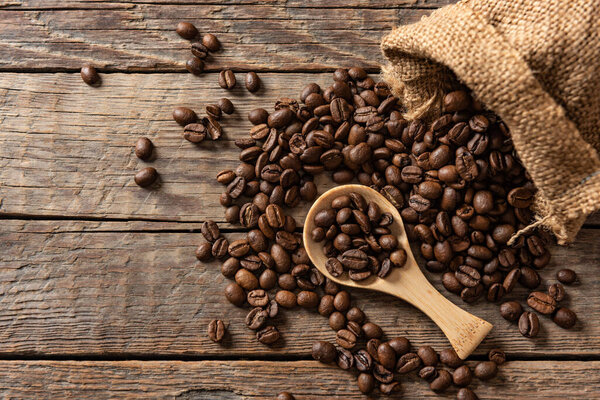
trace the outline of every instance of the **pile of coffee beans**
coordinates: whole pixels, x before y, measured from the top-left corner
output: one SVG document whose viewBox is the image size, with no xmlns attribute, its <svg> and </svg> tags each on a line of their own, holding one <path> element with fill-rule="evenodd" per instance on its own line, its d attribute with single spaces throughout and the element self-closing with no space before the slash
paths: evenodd
<svg viewBox="0 0 600 400">
<path fill-rule="evenodd" d="M 394 221 L 392 214 L 382 211 L 378 204 L 372 201 L 367 202 L 361 194 L 354 192 L 336 197 L 326 208 L 316 213 L 314 219 L 315 227 L 311 233 L 312 239 L 316 242 L 324 241 L 323 250 L 328 259 L 325 265 L 329 273 L 335 277 L 341 276 L 345 271 L 351 280 L 360 281 L 375 275 L 381 278 L 385 278 L 393 268 L 403 267 L 407 259 L 407 254 L 405 250 L 400 248 L 397 237 L 391 233 L 390 227 Z"/>
<path fill-rule="evenodd" d="M 358 373 L 357 382 L 359 390 L 366 394 L 371 393 L 377 386 L 382 394 L 392 394 L 401 390 L 400 376 L 413 373 L 429 383 L 431 390 L 437 393 L 442 393 L 453 384 L 461 389 L 458 395 L 458 399 L 477 399 L 477 395 L 467 388 L 475 377 L 482 381 L 490 380 L 496 376 L 498 371 L 498 366 L 504 363 L 506 359 L 505 353 L 498 349 L 491 350 L 488 354 L 489 361 L 478 362 L 472 369 L 461 360 L 453 349 L 446 349 L 438 354 L 431 346 L 421 346 L 416 351 L 412 351 L 410 341 L 405 337 L 393 338 L 387 341 L 383 341 L 378 337 L 368 339 L 367 335 L 365 348 L 351 352 L 343 346 L 339 350 L 331 343 L 324 341 L 314 342 L 312 349 L 312 355 L 314 359 L 326 364 L 336 363 L 343 370 L 354 370 Z M 448 368 L 454 369 L 451 373 Z"/>
</svg>

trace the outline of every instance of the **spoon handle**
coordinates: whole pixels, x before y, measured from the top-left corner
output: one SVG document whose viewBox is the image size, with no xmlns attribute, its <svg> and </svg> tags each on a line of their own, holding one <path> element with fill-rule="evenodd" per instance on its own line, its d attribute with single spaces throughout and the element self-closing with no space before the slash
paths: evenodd
<svg viewBox="0 0 600 400">
<path fill-rule="evenodd" d="M 393 284 L 386 284 L 387 288 L 383 290 L 402 299 L 421 310 L 439 326 L 460 358 L 464 359 L 469 356 L 492 329 L 493 325 L 460 308 L 445 297 L 430 283 L 420 270 L 413 257 L 409 257 L 408 264 L 403 278 Z"/>
</svg>

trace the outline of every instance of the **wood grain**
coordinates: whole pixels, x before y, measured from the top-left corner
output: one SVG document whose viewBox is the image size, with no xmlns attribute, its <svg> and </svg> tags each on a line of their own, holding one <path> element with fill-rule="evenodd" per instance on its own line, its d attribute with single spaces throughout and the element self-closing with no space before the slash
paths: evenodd
<svg viewBox="0 0 600 400">
<path fill-rule="evenodd" d="M 210 32 L 218 36 L 224 49 L 210 57 L 205 70 L 217 71 L 223 68 L 280 71 L 319 71 L 354 65 L 377 69 L 383 60 L 379 46 L 381 37 L 396 25 L 415 22 L 432 10 L 400 7 L 387 10 L 393 3 L 389 1 L 380 1 L 372 5 L 365 0 L 357 1 L 354 5 L 338 0 L 332 3 L 321 1 L 307 7 L 301 0 L 288 3 L 281 1 L 230 1 L 226 3 L 202 1 L 195 3 L 174 1 L 170 4 L 129 1 L 121 2 L 68 2 L 39 0 L 35 1 L 9 1 L 6 8 L 0 8 L 0 71 L 15 71 L 21 69 L 40 71 L 77 70 L 87 61 L 105 70 L 116 71 L 185 71 L 184 62 L 190 57 L 189 42 L 179 37 L 174 30 L 179 21 L 191 21 L 203 32 Z M 409 5 L 410 1 L 405 0 L 399 4 Z"/>
<path fill-rule="evenodd" d="M 259 344 L 243 322 L 248 308 L 240 309 L 228 304 L 221 292 L 228 281 L 220 275 L 218 263 L 197 264 L 193 254 L 196 245 L 203 240 L 198 232 L 199 224 L 186 223 L 25 221 L 4 220 L 0 234 L 0 328 L 1 354 L 12 357 L 16 355 L 139 356 L 263 356 L 308 356 L 314 340 L 334 340 L 334 334 L 323 317 L 303 310 L 286 311 L 275 322 L 282 332 L 284 339 L 272 348 Z M 567 248 L 555 248 L 553 265 L 540 272 L 551 283 L 555 282 L 553 275 L 559 267 L 569 266 L 579 274 L 581 285 L 566 288 L 570 298 L 564 303 L 577 312 L 582 321 L 572 330 L 563 330 L 545 317 L 540 317 L 543 327 L 539 338 L 532 340 L 521 337 L 516 327 L 500 318 L 496 305 L 482 301 L 474 305 L 465 305 L 452 294 L 449 299 L 474 314 L 494 324 L 494 329 L 476 352 L 479 356 L 494 347 L 502 347 L 513 357 L 530 356 L 543 357 L 569 355 L 598 356 L 600 347 L 600 296 L 595 288 L 600 284 L 596 268 L 600 261 L 600 244 L 597 230 L 584 229 L 577 244 Z M 381 325 L 389 336 L 407 335 L 415 345 L 429 344 L 440 350 L 448 346 L 445 337 L 433 323 L 414 308 L 387 295 L 352 289 L 355 299 L 372 321 Z M 210 342 L 204 331 L 212 318 L 221 318 L 230 323 L 230 336 L 223 347 Z M 524 300 L 525 291 L 519 290 L 506 298 Z M 447 294 L 436 276 L 432 281 L 442 293 Z M 241 234 L 227 234 L 231 240 Z"/>
<path fill-rule="evenodd" d="M 234 139 L 246 137 L 251 126 L 246 117 L 249 110 L 260 106 L 270 110 L 278 97 L 296 97 L 305 84 L 315 81 L 325 87 L 331 84 L 331 73 L 303 74 L 261 73 L 264 88 L 256 96 L 239 87 L 229 93 L 217 86 L 217 74 L 206 74 L 198 78 L 187 74 L 104 74 L 101 88 L 92 88 L 83 83 L 78 74 L 48 74 L 0 73 L 0 176 L 0 214 L 89 218 L 155 219 L 199 222 L 209 218 L 223 221 L 222 209 L 217 200 L 224 188 L 213 179 L 219 170 L 236 167 L 239 151 L 233 144 Z M 182 105 L 194 108 L 201 115 L 205 105 L 216 102 L 222 96 L 230 97 L 236 106 L 236 112 L 222 121 L 225 135 L 222 141 L 194 145 L 182 139 L 182 129 L 172 120 L 171 113 L 174 107 Z M 161 177 L 159 189 L 147 190 L 136 187 L 132 178 L 136 170 L 147 165 L 156 167 Z M 150 137 L 156 146 L 156 160 L 149 164 L 140 161 L 133 154 L 133 145 L 139 136 Z M 321 192 L 332 186 L 324 174 L 319 181 Z M 296 216 L 304 216 L 307 206 L 294 211 Z M 238 73 L 238 80 L 244 77 Z"/>
<path fill-rule="evenodd" d="M 102 399 L 114 398 L 127 399 L 139 398 L 196 400 L 211 399 L 238 400 L 247 399 L 273 399 L 281 391 L 291 391 L 298 400 L 311 399 L 363 399 L 367 397 L 359 392 L 353 374 L 315 361 L 295 361 L 275 362 L 253 361 L 203 361 L 199 362 L 155 361 L 150 362 L 130 361 L 111 362 L 69 361 L 1 361 L 0 366 L 0 395 L 7 398 L 24 398 L 52 399 L 57 398 Z M 507 398 L 528 399 L 600 399 L 600 384 L 598 379 L 599 361 L 586 362 L 578 361 L 561 362 L 551 361 L 514 361 L 502 365 L 498 377 L 481 384 L 476 381 L 470 386 L 482 399 L 503 400 Z M 453 399 L 456 395 L 456 389 L 452 388 L 442 395 L 434 394 L 424 381 L 410 375 L 401 377 L 403 399 Z"/>
</svg>

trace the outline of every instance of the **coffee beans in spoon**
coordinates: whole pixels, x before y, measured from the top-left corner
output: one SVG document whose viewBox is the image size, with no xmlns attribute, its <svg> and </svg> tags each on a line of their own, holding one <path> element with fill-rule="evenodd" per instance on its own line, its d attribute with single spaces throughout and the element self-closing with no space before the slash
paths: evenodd
<svg viewBox="0 0 600 400">
<path fill-rule="evenodd" d="M 316 213 L 314 219 L 315 227 L 311 235 L 316 242 L 322 242 L 325 255 L 329 257 L 325 265 L 331 276 L 338 277 L 347 272 L 349 278 L 355 281 L 361 281 L 374 275 L 385 278 L 393 268 L 403 267 L 407 259 L 406 251 L 400 247 L 396 236 L 392 234 L 389 228 L 393 221 L 392 215 L 388 213 L 383 213 L 378 205 L 372 201 L 367 202 L 361 194 L 352 192 L 333 199 L 327 208 Z"/>
</svg>

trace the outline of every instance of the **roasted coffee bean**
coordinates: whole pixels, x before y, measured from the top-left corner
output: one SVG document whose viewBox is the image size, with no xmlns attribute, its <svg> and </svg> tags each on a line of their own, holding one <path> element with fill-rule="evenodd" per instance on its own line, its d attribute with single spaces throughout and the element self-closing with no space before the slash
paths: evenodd
<svg viewBox="0 0 600 400">
<path fill-rule="evenodd" d="M 498 349 L 493 349 L 489 351 L 488 356 L 489 360 L 494 362 L 495 364 L 499 365 L 503 364 L 506 360 L 506 356 L 504 352 L 502 350 Z"/>
<path fill-rule="evenodd" d="M 574 271 L 570 269 L 560 269 L 556 274 L 558 281 L 564 284 L 570 284 L 574 283 L 577 279 L 577 275 L 576 275 L 575 271 Z"/>
<path fill-rule="evenodd" d="M 350 307 L 351 300 L 350 297 L 349 293 L 345 291 L 340 291 L 335 295 L 334 300 L 334 306 L 338 311 L 343 312 L 347 312 Z"/>
<path fill-rule="evenodd" d="M 336 362 L 339 368 L 344 369 L 342 370 L 347 370 L 351 369 L 354 365 L 354 358 L 353 354 L 349 351 L 345 349 L 340 349 L 338 352 Z"/>
<path fill-rule="evenodd" d="M 427 366 L 422 368 L 421 368 L 418 374 L 420 378 L 425 380 L 427 381 L 431 381 L 435 379 L 438 375 L 437 369 L 433 366 Z"/>
<path fill-rule="evenodd" d="M 230 256 L 239 258 L 244 256 L 250 251 L 250 247 L 248 241 L 245 239 L 240 239 L 234 241 L 230 243 L 228 248 L 228 252 Z"/>
<path fill-rule="evenodd" d="M 333 296 L 329 295 L 325 295 L 321 297 L 318 307 L 318 310 L 319 314 L 323 316 L 328 317 L 335 311 L 335 309 L 333 305 Z"/>
<path fill-rule="evenodd" d="M 297 304 L 297 299 L 296 294 L 290 291 L 286 290 L 281 290 L 276 293 L 275 299 L 279 305 L 285 308 L 294 308 Z"/>
<path fill-rule="evenodd" d="M 472 303 L 476 301 L 482 296 L 483 292 L 484 289 L 482 284 L 478 284 L 477 286 L 473 287 L 466 287 L 461 291 L 460 295 L 462 300 L 468 303 Z"/>
<path fill-rule="evenodd" d="M 565 307 L 562 307 L 557 309 L 556 312 L 552 317 L 552 319 L 556 324 L 565 329 L 569 329 L 573 327 L 577 321 L 577 317 L 575 313 L 571 310 Z"/>
<path fill-rule="evenodd" d="M 255 307 L 248 313 L 245 319 L 245 322 L 248 327 L 253 330 L 258 330 L 264 326 L 268 318 L 268 312 L 260 307 Z"/>
<path fill-rule="evenodd" d="M 192 143 L 200 143 L 206 138 L 207 134 L 207 130 L 204 124 L 200 123 L 192 123 L 185 126 L 184 131 L 184 138 L 188 141 Z"/>
<path fill-rule="evenodd" d="M 151 185 L 156 181 L 158 177 L 158 173 L 155 168 L 151 167 L 145 167 L 137 172 L 134 177 L 134 180 L 137 185 L 141 187 L 147 187 Z"/>
<path fill-rule="evenodd" d="M 439 355 L 440 362 L 452 368 L 457 368 L 463 364 L 463 360 L 459 357 L 454 349 L 449 348 L 441 351 Z"/>
<path fill-rule="evenodd" d="M 522 313 L 519 319 L 518 325 L 520 333 L 525 337 L 532 338 L 536 337 L 539 332 L 539 326 L 540 328 L 538 316 L 534 313 L 528 312 L 527 311 Z"/>
<path fill-rule="evenodd" d="M 195 75 L 199 75 L 203 72 L 204 68 L 204 62 L 199 57 L 193 56 L 186 60 L 185 68 L 186 66 L 187 71 Z"/>
<path fill-rule="evenodd" d="M 479 398 L 473 391 L 468 388 L 461 388 L 457 393 L 457 400 L 479 400 Z"/>
<path fill-rule="evenodd" d="M 229 223 L 239 223 L 239 215 L 240 207 L 236 205 L 233 206 L 229 207 L 228 207 L 225 212 L 225 220 Z M 230 198 L 230 196 L 226 193 L 222 194 Z"/>
<path fill-rule="evenodd" d="M 390 370 L 378 363 L 374 363 L 373 366 L 372 372 L 375 379 L 383 384 L 389 384 L 393 381 L 394 377 L 394 373 Z"/>
<path fill-rule="evenodd" d="M 226 333 L 226 329 L 223 321 L 214 319 L 210 322 L 207 329 L 207 334 L 210 340 L 214 342 L 218 343 L 222 341 Z"/>
<path fill-rule="evenodd" d="M 512 268 L 506 276 L 503 282 L 503 286 L 505 290 L 506 293 L 510 293 L 513 289 L 516 284 L 516 283 L 520 277 L 520 273 L 521 273 L 519 268 Z"/>
<path fill-rule="evenodd" d="M 195 42 L 191 44 L 191 52 L 194 56 L 199 58 L 200 59 L 205 59 L 207 56 L 209 52 L 208 48 L 205 46 L 200 42 Z"/>
<path fill-rule="evenodd" d="M 312 349 L 312 357 L 316 360 L 326 364 L 333 363 L 337 358 L 337 351 L 334 345 L 328 342 L 322 341 L 318 341 L 313 344 Z"/>
<path fill-rule="evenodd" d="M 366 322 L 368 323 L 363 324 L 362 329 L 364 334 L 367 339 L 371 339 L 375 338 L 379 339 L 383 336 L 383 332 L 381 328 L 377 325 L 371 322 Z"/>
<path fill-rule="evenodd" d="M 562 284 L 558 283 L 556 284 L 552 284 L 548 289 L 548 294 L 558 302 L 562 301 L 565 298 L 566 294 L 565 290 Z"/>
<path fill-rule="evenodd" d="M 269 302 L 269 298 L 267 293 L 262 289 L 257 289 L 249 292 L 247 296 L 247 300 L 250 305 L 254 307 L 265 307 Z"/>
<path fill-rule="evenodd" d="M 203 242 L 205 243 L 200 244 L 196 250 L 195 253 L 196 257 L 201 261 L 207 261 L 211 259 L 212 255 L 212 247 L 211 243 L 207 242 Z"/>
<path fill-rule="evenodd" d="M 510 205 L 517 208 L 527 208 L 532 204 L 533 200 L 533 193 L 528 189 L 524 187 L 520 187 L 511 190 L 507 196 L 507 200 Z"/>
<path fill-rule="evenodd" d="M 245 303 L 246 299 L 246 295 L 243 288 L 235 282 L 231 282 L 226 286 L 225 291 L 225 295 L 228 301 L 234 305 L 240 307 Z"/>
<path fill-rule="evenodd" d="M 556 308 L 557 304 L 555 299 L 548 294 L 541 292 L 535 291 L 530 293 L 527 299 L 527 303 L 530 307 L 539 312 L 543 314 L 550 314 L 554 312 Z"/>
<path fill-rule="evenodd" d="M 258 341 L 263 344 L 269 345 L 275 343 L 280 338 L 280 334 L 276 327 L 272 326 L 268 326 L 257 332 L 256 336 Z"/>
<path fill-rule="evenodd" d="M 213 221 L 211 220 L 207 220 L 202 224 L 201 228 L 201 232 L 204 238 L 211 243 L 217 240 L 220 236 L 220 231 L 217 224 Z"/>
<path fill-rule="evenodd" d="M 387 369 L 393 369 L 396 364 L 396 352 L 389 343 L 381 343 L 377 349 L 377 359 L 380 364 Z"/>
<path fill-rule="evenodd" d="M 149 139 L 145 137 L 140 137 L 136 143 L 135 149 L 135 153 L 137 157 L 145 161 L 149 160 L 152 155 L 153 149 L 153 144 Z"/>
<path fill-rule="evenodd" d="M 316 292 L 308 291 L 300 291 L 297 295 L 297 304 L 304 308 L 316 308 L 319 303 L 319 297 Z"/>
<path fill-rule="evenodd" d="M 282 392 L 277 395 L 276 400 L 295 400 L 295 397 L 291 394 L 288 392 Z"/>
<path fill-rule="evenodd" d="M 212 52 L 215 52 L 219 50 L 221 45 L 219 41 L 215 35 L 208 33 L 203 35 L 202 40 L 202 44 L 208 49 Z"/>
<path fill-rule="evenodd" d="M 372 358 L 366 350 L 361 350 L 357 351 L 354 355 L 354 359 L 355 359 L 354 363 L 357 370 L 361 372 L 365 372 L 370 371 L 373 367 L 373 362 Z M 339 334 L 344 331 L 339 331 L 338 336 Z M 341 343 L 339 344 L 343 347 Z"/>
<path fill-rule="evenodd" d="M 248 91 L 252 92 L 256 92 L 260 89 L 261 83 L 260 79 L 256 73 L 254 72 L 248 72 L 245 79 L 245 85 Z"/>
<path fill-rule="evenodd" d="M 361 392 L 365 394 L 371 393 L 373 390 L 375 386 L 375 380 L 373 376 L 369 373 L 360 373 L 357 379 L 358 387 Z"/>
<path fill-rule="evenodd" d="M 218 102 L 218 106 L 219 106 L 223 113 L 230 115 L 234 112 L 235 108 L 233 104 L 229 99 L 225 98 L 221 98 Z"/>
<path fill-rule="evenodd" d="M 224 89 L 230 90 L 234 88 L 236 85 L 236 79 L 234 73 L 230 70 L 224 70 L 220 72 L 218 82 L 220 87 Z"/>
<path fill-rule="evenodd" d="M 176 27 L 176 33 L 183 38 L 189 40 L 193 39 L 197 36 L 198 32 L 197 28 L 192 24 L 187 22 L 179 22 Z"/>
<path fill-rule="evenodd" d="M 220 120 L 222 113 L 222 112 L 221 108 L 217 105 L 213 104 L 208 104 L 205 108 L 207 115 L 211 117 L 216 120 Z"/>
<path fill-rule="evenodd" d="M 353 349 L 356 344 L 357 340 L 356 335 L 348 330 L 344 329 L 342 329 L 336 332 L 336 342 L 342 347 L 346 349 Z M 357 361 L 355 358 L 355 362 Z"/>
<path fill-rule="evenodd" d="M 503 298 L 505 293 L 504 287 L 499 283 L 495 283 L 491 285 L 490 285 L 488 289 L 487 296 L 487 300 L 490 302 L 496 302 Z"/>
<path fill-rule="evenodd" d="M 398 337 L 391 339 L 387 342 L 394 350 L 395 351 L 397 356 L 401 356 L 409 352 L 410 350 L 410 343 L 408 339 L 404 337 Z"/>
<path fill-rule="evenodd" d="M 444 110 L 447 112 L 453 112 L 465 110 L 469 107 L 471 103 L 471 99 L 468 93 L 461 90 L 450 92 L 444 96 L 443 103 Z"/>
<path fill-rule="evenodd" d="M 421 358 L 423 365 L 428 366 L 436 366 L 439 360 L 437 352 L 430 346 L 422 346 L 417 350 L 417 355 Z"/>
<path fill-rule="evenodd" d="M 353 307 L 348 310 L 346 314 L 346 318 L 350 321 L 351 321 L 359 323 L 363 323 L 366 317 L 363 311 L 361 310 L 357 307 Z"/>
<path fill-rule="evenodd" d="M 488 380 L 494 378 L 497 374 L 498 369 L 496 363 L 491 361 L 485 361 L 478 363 L 475 367 L 473 372 L 475 376 L 479 379 L 483 381 Z"/>
<path fill-rule="evenodd" d="M 500 309 L 500 313 L 503 318 L 509 321 L 516 321 L 520 317 L 523 312 L 522 306 L 518 302 L 514 301 L 510 301 L 501 304 Z"/>
<path fill-rule="evenodd" d="M 92 65 L 86 64 L 81 68 L 80 74 L 83 81 L 87 84 L 91 86 L 94 86 L 99 84 L 101 80 L 100 76 Z"/>
<path fill-rule="evenodd" d="M 184 107 L 176 107 L 173 112 L 173 118 L 179 125 L 184 126 L 194 123 L 198 120 L 196 113 L 192 110 L 188 108 Z"/>
<path fill-rule="evenodd" d="M 417 369 L 421 367 L 422 363 L 421 359 L 419 357 L 416 353 L 408 353 L 401 356 L 398 360 L 396 367 L 396 372 L 402 374 L 406 374 Z"/>
<path fill-rule="evenodd" d="M 471 383 L 473 374 L 468 366 L 462 365 L 455 370 L 452 375 L 453 382 L 456 386 L 463 387 L 467 386 Z"/>
<path fill-rule="evenodd" d="M 340 260 L 344 267 L 354 270 L 359 270 L 363 269 L 367 267 L 369 262 L 366 252 L 356 249 L 352 249 L 343 253 Z"/>
<path fill-rule="evenodd" d="M 435 392 L 438 393 L 444 392 L 452 383 L 452 375 L 448 371 L 444 370 L 438 370 L 438 375 L 430 384 L 430 389 Z"/>
<path fill-rule="evenodd" d="M 329 317 L 328 321 L 330 326 L 333 330 L 338 331 L 344 328 L 346 324 L 346 320 L 343 314 L 337 311 L 334 311 Z"/>
<path fill-rule="evenodd" d="M 455 273 L 457 279 L 463 286 L 471 288 L 476 286 L 480 283 L 481 279 L 479 272 L 475 269 L 469 266 L 465 265 L 461 265 Z"/>
</svg>

